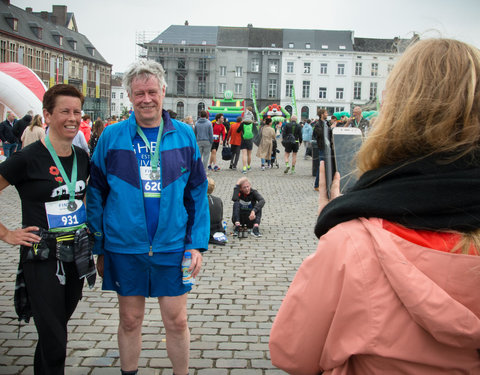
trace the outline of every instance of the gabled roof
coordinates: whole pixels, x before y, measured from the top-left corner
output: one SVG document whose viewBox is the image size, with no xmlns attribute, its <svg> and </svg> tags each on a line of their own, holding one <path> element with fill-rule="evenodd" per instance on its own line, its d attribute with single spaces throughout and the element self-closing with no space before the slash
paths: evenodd
<svg viewBox="0 0 480 375">
<path fill-rule="evenodd" d="M 364 38 L 354 38 L 354 51 L 362 52 L 391 53 L 402 53 L 409 46 L 413 39 L 401 39 L 397 37 L 393 39 L 386 39 Z"/>
<path fill-rule="evenodd" d="M 72 55 L 76 55 L 82 58 L 108 64 L 99 51 L 95 49 L 94 56 L 89 52 L 94 46 L 85 35 L 71 30 L 64 26 L 56 25 L 43 19 L 35 14 L 28 12 L 13 5 L 8 5 L 0 0 L 0 33 L 28 40 L 30 42 L 47 46 L 53 49 L 59 50 Z M 9 14 L 18 20 L 18 31 L 13 30 L 6 20 L 5 14 Z M 34 32 L 35 28 L 42 30 L 41 37 Z M 59 36 L 63 36 L 63 44 L 59 45 L 58 40 Z M 76 51 L 74 45 L 73 41 L 76 41 Z"/>
<path fill-rule="evenodd" d="M 217 43 L 218 26 L 200 26 L 178 25 L 171 25 L 163 32 L 149 43 L 170 44 L 201 45 L 215 46 Z"/>
</svg>

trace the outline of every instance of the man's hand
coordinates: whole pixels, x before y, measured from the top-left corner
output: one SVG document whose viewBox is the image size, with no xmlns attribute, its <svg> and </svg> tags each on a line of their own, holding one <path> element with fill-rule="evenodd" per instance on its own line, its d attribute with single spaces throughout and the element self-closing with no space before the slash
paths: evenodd
<svg viewBox="0 0 480 375">
<path fill-rule="evenodd" d="M 104 272 L 104 255 L 98 255 L 97 257 L 97 261 L 96 266 L 98 275 L 103 278 Z"/>
<path fill-rule="evenodd" d="M 326 182 L 325 164 L 324 161 L 320 161 L 319 180 L 319 197 L 318 216 L 325 206 L 332 200 L 336 198 L 341 195 L 340 190 L 340 173 L 336 172 L 333 179 L 330 191 L 331 198 L 329 200 L 328 198 Z"/>
<path fill-rule="evenodd" d="M 191 266 L 189 267 L 189 271 L 192 272 L 192 277 L 196 279 L 196 277 L 200 271 L 202 264 L 203 257 L 199 250 L 195 249 L 190 249 L 185 251 L 191 253 L 192 259 Z"/>
<path fill-rule="evenodd" d="M 32 243 L 36 243 L 40 242 L 41 238 L 37 235 L 30 232 L 39 230 L 39 228 L 35 226 L 29 226 L 31 227 L 21 228 L 12 231 L 8 230 L 1 239 L 6 242 L 12 245 L 22 245 L 30 247 L 32 246 Z"/>
<path fill-rule="evenodd" d="M 253 210 L 252 210 L 249 216 L 249 220 L 253 221 L 256 217 L 255 211 Z"/>
</svg>

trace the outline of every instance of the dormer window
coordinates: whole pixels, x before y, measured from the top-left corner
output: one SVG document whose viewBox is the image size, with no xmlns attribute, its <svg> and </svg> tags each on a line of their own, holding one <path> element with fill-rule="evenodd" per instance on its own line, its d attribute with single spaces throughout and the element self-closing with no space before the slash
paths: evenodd
<svg viewBox="0 0 480 375">
<path fill-rule="evenodd" d="M 58 31 L 54 30 L 52 31 L 52 35 L 55 41 L 61 46 L 63 45 L 63 37 Z"/>
<path fill-rule="evenodd" d="M 14 31 L 18 31 L 18 18 L 17 18 L 10 13 L 9 13 L 5 15 L 5 18 L 7 23 Z"/>
<path fill-rule="evenodd" d="M 310 49 L 311 47 L 311 43 L 306 43 L 305 46 L 306 49 Z"/>
<path fill-rule="evenodd" d="M 208 43 L 205 41 L 206 40 L 202 41 L 202 45 L 206 45 Z"/>
<path fill-rule="evenodd" d="M 181 43 L 183 45 L 185 45 L 186 44 L 186 40 L 182 40 Z"/>
<path fill-rule="evenodd" d="M 87 51 L 93 56 L 95 56 L 95 48 L 91 45 L 86 45 Z"/>
<path fill-rule="evenodd" d="M 322 45 L 321 48 L 324 49 L 328 49 L 328 45 Z"/>
<path fill-rule="evenodd" d="M 70 37 L 68 38 L 67 39 L 67 40 L 71 48 L 75 51 L 77 50 L 77 41 L 74 39 Z"/>
<path fill-rule="evenodd" d="M 290 48 L 294 48 L 294 43 L 290 42 L 288 46 Z"/>
<path fill-rule="evenodd" d="M 29 25 L 31 29 L 34 34 L 38 39 L 42 39 L 43 33 L 43 28 L 41 27 L 36 23 L 29 23 Z"/>
<path fill-rule="evenodd" d="M 346 46 L 344 45 L 340 45 L 339 48 L 341 50 L 345 50 L 346 48 Z"/>
</svg>

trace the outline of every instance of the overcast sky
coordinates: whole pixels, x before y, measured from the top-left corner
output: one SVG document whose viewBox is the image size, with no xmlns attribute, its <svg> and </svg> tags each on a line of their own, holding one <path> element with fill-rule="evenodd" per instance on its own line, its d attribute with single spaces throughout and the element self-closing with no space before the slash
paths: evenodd
<svg viewBox="0 0 480 375">
<path fill-rule="evenodd" d="M 414 31 L 422 36 L 440 36 L 454 38 L 470 43 L 480 48 L 480 0 L 289 0 L 242 0 L 238 1 L 218 0 L 31 0 L 11 0 L 11 4 L 24 9 L 29 6 L 35 11 L 52 11 L 52 4 L 67 5 L 67 12 L 74 12 L 79 32 L 87 36 L 101 54 L 113 67 L 113 72 L 123 72 L 129 64 L 135 60 L 135 38 L 137 30 L 149 33 L 162 32 L 171 24 L 182 25 L 187 19 L 190 25 L 217 26 L 246 26 L 249 22 L 255 27 L 342 30 L 353 30 L 356 37 L 390 38 L 396 37 L 410 38 Z"/>
</svg>

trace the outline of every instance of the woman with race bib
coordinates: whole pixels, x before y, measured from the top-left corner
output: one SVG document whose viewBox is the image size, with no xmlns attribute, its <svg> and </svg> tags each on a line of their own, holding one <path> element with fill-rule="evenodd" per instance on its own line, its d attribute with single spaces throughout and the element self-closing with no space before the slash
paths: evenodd
<svg viewBox="0 0 480 375">
<path fill-rule="evenodd" d="M 22 149 L 0 165 L 0 191 L 13 184 L 20 195 L 22 207 L 22 228 L 10 230 L 0 223 L 0 239 L 12 245 L 20 245 L 20 258 L 15 295 L 15 307 L 20 320 L 28 322 L 32 315 L 39 335 L 34 360 L 34 375 L 51 375 L 64 374 L 67 338 L 67 323 L 81 298 L 85 277 L 92 288 L 95 281 L 95 268 L 89 238 L 86 229 L 86 209 L 83 201 L 89 172 L 89 160 L 86 152 L 71 144 L 79 128 L 84 97 L 75 87 L 62 84 L 51 87 L 43 96 L 43 115 L 49 128 L 48 136 Z"/>
</svg>

